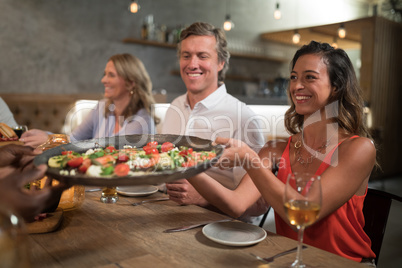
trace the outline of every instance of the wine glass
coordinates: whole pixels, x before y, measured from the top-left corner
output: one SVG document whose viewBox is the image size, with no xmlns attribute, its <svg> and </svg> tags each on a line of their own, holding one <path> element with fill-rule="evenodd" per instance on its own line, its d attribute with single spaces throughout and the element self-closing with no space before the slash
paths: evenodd
<svg viewBox="0 0 402 268">
<path fill-rule="evenodd" d="M 302 249 L 304 229 L 314 223 L 318 217 L 321 208 L 322 194 L 320 176 L 308 173 L 295 173 L 288 176 L 285 188 L 284 199 L 284 207 L 290 224 L 296 226 L 298 230 L 298 247 L 296 260 L 292 263 L 291 267 L 305 267 L 302 261 Z"/>
</svg>

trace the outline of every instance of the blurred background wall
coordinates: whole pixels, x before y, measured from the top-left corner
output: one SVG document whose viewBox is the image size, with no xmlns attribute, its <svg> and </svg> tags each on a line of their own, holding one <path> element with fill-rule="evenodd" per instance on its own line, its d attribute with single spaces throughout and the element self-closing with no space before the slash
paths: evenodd
<svg viewBox="0 0 402 268">
<path fill-rule="evenodd" d="M 186 92 L 179 76 L 170 72 L 179 70 L 175 50 L 171 48 L 164 48 L 121 42 L 126 37 L 140 38 L 142 25 L 147 15 L 153 15 L 154 23 L 158 26 L 165 25 L 168 30 L 186 26 L 196 21 L 206 21 L 220 28 L 228 13 L 236 25 L 233 30 L 227 33 L 230 48 L 241 52 L 250 48 L 261 49 L 270 56 L 281 57 L 282 62 L 256 60 L 245 58 L 232 58 L 229 74 L 247 77 L 252 76 L 256 85 L 256 80 L 272 80 L 278 77 L 287 77 L 290 58 L 298 47 L 260 41 L 260 33 L 285 29 L 343 21 L 367 16 L 370 12 L 370 6 L 367 1 L 355 0 L 330 1 L 326 0 L 225 0 L 139 0 L 140 10 L 135 14 L 128 12 L 129 0 L 0 0 L 0 92 L 55 93 L 103 93 L 103 87 L 100 82 L 107 59 L 112 55 L 118 53 L 132 53 L 143 61 L 151 76 L 155 91 L 165 89 L 170 96 Z M 235 95 L 244 95 L 249 82 L 245 79 L 241 81 L 231 80 L 227 82 L 230 92 Z M 277 21 L 272 16 L 278 1 L 283 17 Z M 359 57 L 359 52 L 351 51 L 351 55 L 355 54 Z"/>
</svg>

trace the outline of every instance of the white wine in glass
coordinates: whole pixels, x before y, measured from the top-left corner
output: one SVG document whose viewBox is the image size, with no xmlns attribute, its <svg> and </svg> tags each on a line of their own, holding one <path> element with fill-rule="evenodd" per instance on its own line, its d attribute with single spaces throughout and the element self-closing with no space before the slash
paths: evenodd
<svg viewBox="0 0 402 268">
<path fill-rule="evenodd" d="M 321 207 L 322 194 L 320 176 L 307 173 L 296 173 L 297 172 L 288 176 L 285 188 L 284 199 L 284 206 L 289 222 L 298 229 L 298 247 L 296 260 L 294 262 L 290 267 L 305 267 L 302 261 L 302 249 L 304 229 L 312 224 L 317 220 Z"/>
</svg>

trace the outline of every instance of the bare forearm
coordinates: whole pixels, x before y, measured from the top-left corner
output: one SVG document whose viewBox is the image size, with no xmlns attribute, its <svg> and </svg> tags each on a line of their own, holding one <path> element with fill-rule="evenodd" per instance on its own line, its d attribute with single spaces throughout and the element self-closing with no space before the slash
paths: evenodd
<svg viewBox="0 0 402 268">
<path fill-rule="evenodd" d="M 264 164 L 264 159 L 259 161 L 255 161 L 253 168 L 245 168 L 249 176 L 265 200 L 282 218 L 286 219 L 286 215 L 283 206 L 284 184 L 272 173 L 271 169 L 266 166 L 267 163 Z"/>
<path fill-rule="evenodd" d="M 238 193 L 237 189 L 233 191 L 221 185 L 221 184 L 204 173 L 203 173 L 187 180 L 193 185 L 193 186 L 209 203 L 223 212 L 235 218 L 240 217 L 253 203 L 252 199 L 247 200 L 243 197 L 245 196 Z M 258 196 L 254 199 L 258 200 Z"/>
</svg>

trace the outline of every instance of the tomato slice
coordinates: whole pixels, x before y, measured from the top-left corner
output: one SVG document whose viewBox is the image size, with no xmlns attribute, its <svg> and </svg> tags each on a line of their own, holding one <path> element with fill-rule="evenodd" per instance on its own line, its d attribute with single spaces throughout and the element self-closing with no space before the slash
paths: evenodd
<svg viewBox="0 0 402 268">
<path fill-rule="evenodd" d="M 154 141 L 150 142 L 146 145 L 152 148 L 157 148 L 158 144 L 158 142 L 157 141 Z"/>
<path fill-rule="evenodd" d="M 129 160 L 129 156 L 127 154 L 123 153 L 119 153 L 117 157 L 117 160 L 120 162 L 127 162 Z"/>
<path fill-rule="evenodd" d="M 61 154 L 64 155 L 68 155 L 73 153 L 73 151 L 62 151 Z"/>
<path fill-rule="evenodd" d="M 183 156 L 190 155 L 192 154 L 193 150 L 192 148 L 188 148 L 188 149 L 180 151 L 179 154 L 179 155 Z"/>
<path fill-rule="evenodd" d="M 156 147 L 154 148 L 151 147 L 147 145 L 143 147 L 143 149 L 147 155 L 152 154 L 159 154 L 159 152 L 157 148 Z"/>
<path fill-rule="evenodd" d="M 108 153 L 112 153 L 116 151 L 116 148 L 113 146 L 109 146 L 105 148 L 105 151 Z"/>
<path fill-rule="evenodd" d="M 114 169 L 114 173 L 118 176 L 126 176 L 129 172 L 130 169 L 128 165 L 124 163 L 119 163 L 121 164 L 116 165 Z"/>
<path fill-rule="evenodd" d="M 82 164 L 81 165 L 78 169 L 78 171 L 82 173 L 86 173 L 87 170 L 92 163 L 91 159 L 87 158 L 85 159 L 84 159 Z"/>
<path fill-rule="evenodd" d="M 162 144 L 161 147 L 161 152 L 167 152 L 173 149 L 174 148 L 174 144 L 170 142 L 166 142 Z"/>
<path fill-rule="evenodd" d="M 83 162 L 83 157 L 78 157 L 70 159 L 67 163 L 67 165 L 73 168 L 76 168 L 80 166 Z"/>
</svg>

